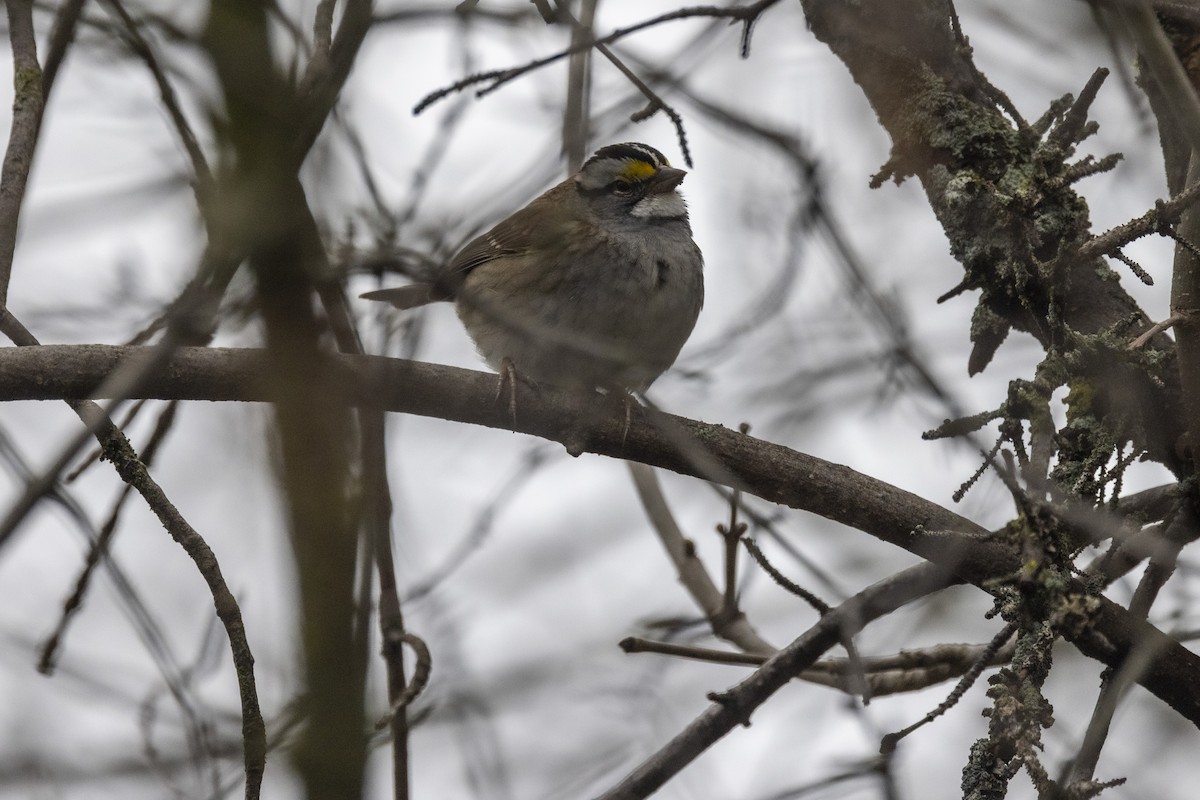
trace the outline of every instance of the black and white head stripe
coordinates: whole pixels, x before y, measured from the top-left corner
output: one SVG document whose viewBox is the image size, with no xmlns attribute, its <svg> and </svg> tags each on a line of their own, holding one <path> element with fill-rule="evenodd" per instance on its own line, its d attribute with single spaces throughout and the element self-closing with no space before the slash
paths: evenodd
<svg viewBox="0 0 1200 800">
<path fill-rule="evenodd" d="M 578 185 L 586 192 L 596 191 L 606 187 L 618 178 L 634 183 L 641 183 L 656 174 L 658 170 L 669 165 L 665 156 L 657 150 L 647 145 L 639 143 L 622 143 L 602 147 L 585 162 L 577 178 Z"/>
<path fill-rule="evenodd" d="M 639 143 L 620 143 L 600 148 L 588 161 L 588 163 L 602 159 L 639 160 L 646 162 L 657 168 L 669 165 L 665 156 L 659 151 L 647 145 Z"/>
</svg>

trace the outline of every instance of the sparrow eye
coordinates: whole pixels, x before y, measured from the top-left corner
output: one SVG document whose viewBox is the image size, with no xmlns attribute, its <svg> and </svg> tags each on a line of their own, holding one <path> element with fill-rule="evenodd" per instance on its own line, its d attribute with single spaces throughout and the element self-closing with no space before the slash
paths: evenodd
<svg viewBox="0 0 1200 800">
<path fill-rule="evenodd" d="M 613 192 L 618 195 L 628 195 L 632 193 L 633 185 L 629 180 L 622 178 L 618 178 L 613 180 L 610 185 Z"/>
</svg>

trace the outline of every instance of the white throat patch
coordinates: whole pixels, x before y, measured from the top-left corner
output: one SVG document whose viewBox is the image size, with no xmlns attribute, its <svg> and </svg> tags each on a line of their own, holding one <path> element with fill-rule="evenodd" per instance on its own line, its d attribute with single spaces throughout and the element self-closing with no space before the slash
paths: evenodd
<svg viewBox="0 0 1200 800">
<path fill-rule="evenodd" d="M 632 216 L 643 218 L 680 218 L 686 216 L 686 204 L 682 196 L 675 191 L 665 193 L 651 194 L 636 203 L 630 212 Z"/>
</svg>

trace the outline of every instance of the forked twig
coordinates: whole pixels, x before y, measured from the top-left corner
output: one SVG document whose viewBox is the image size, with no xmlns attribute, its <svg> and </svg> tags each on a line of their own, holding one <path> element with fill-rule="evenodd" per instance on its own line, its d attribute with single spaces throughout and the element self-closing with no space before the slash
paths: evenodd
<svg viewBox="0 0 1200 800">
<path fill-rule="evenodd" d="M 640 499 L 653 526 L 676 569 L 681 582 L 712 624 L 714 633 L 748 652 L 773 653 L 775 648 L 763 639 L 742 615 L 727 618 L 723 616 L 724 596 L 714 583 L 696 554 L 694 545 L 686 539 L 670 511 L 653 468 L 637 462 L 627 462 Z"/>
</svg>

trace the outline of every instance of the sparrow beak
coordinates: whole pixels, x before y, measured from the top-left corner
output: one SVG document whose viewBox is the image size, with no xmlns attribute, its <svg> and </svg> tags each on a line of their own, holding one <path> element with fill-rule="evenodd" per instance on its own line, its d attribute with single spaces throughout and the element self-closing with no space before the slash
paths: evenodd
<svg viewBox="0 0 1200 800">
<path fill-rule="evenodd" d="M 660 194 L 670 192 L 677 188 L 687 174 L 685 170 L 669 167 L 661 167 L 650 181 L 647 191 L 648 194 Z"/>
</svg>

